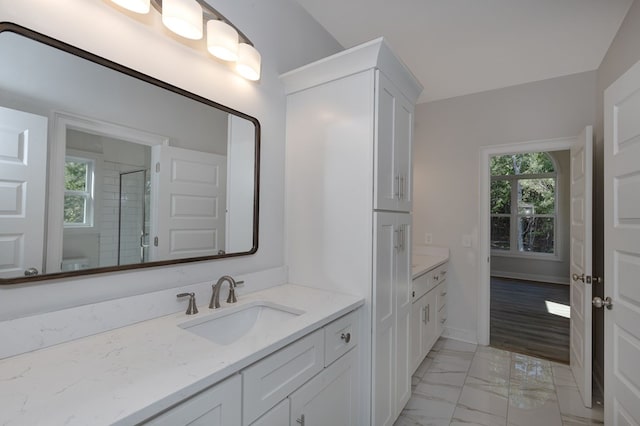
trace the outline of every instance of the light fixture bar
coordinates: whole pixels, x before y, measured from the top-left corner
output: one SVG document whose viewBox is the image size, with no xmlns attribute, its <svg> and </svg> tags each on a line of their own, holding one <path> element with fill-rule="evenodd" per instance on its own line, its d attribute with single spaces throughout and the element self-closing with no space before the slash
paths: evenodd
<svg viewBox="0 0 640 426">
<path fill-rule="evenodd" d="M 202 6 L 203 14 L 203 26 L 206 26 L 206 22 L 210 20 L 219 20 L 224 22 L 229 25 L 237 31 L 239 37 L 239 41 L 249 45 L 254 46 L 250 39 L 223 15 L 216 10 L 212 7 L 204 0 L 194 0 Z M 150 0 L 152 5 L 158 12 L 162 12 L 162 0 Z"/>
</svg>

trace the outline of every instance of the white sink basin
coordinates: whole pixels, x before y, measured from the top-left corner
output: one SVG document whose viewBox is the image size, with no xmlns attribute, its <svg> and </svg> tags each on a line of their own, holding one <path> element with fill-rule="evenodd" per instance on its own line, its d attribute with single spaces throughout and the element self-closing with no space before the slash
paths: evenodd
<svg viewBox="0 0 640 426">
<path fill-rule="evenodd" d="M 263 334 L 304 313 L 304 311 L 289 307 L 268 302 L 254 302 L 240 307 L 225 307 L 214 314 L 199 318 L 180 324 L 179 327 L 220 345 L 228 345 L 242 338 L 247 338 Z"/>
</svg>

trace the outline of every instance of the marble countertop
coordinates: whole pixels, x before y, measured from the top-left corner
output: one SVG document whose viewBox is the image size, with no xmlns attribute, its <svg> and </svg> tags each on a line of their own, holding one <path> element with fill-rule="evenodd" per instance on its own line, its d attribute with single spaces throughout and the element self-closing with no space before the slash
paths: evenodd
<svg viewBox="0 0 640 426">
<path fill-rule="evenodd" d="M 30 424 L 82 425 L 135 424 L 216 383 L 269 354 L 362 305 L 365 300 L 355 296 L 287 284 L 242 296 L 235 306 L 265 301 L 288 306 L 305 312 L 299 316 L 257 338 L 239 340 L 228 346 L 221 346 L 181 328 L 180 324 L 218 312 L 209 310 L 207 306 L 199 306 L 200 313 L 194 316 L 187 316 L 182 312 L 150 320 L 17 356 L 0 360 L 0 424 L 5 426 Z"/>
<path fill-rule="evenodd" d="M 416 278 L 430 270 L 434 269 L 434 268 L 443 264 L 449 260 L 448 254 L 438 254 L 424 255 L 414 254 L 412 257 L 412 279 Z"/>
</svg>

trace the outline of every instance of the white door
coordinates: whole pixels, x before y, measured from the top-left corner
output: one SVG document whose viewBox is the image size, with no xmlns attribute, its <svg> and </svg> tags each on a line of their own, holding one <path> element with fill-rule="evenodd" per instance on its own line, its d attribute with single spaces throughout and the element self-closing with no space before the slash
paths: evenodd
<svg viewBox="0 0 640 426">
<path fill-rule="evenodd" d="M 151 222 L 150 260 L 162 260 L 191 257 L 217 255 L 220 250 L 224 250 L 225 228 L 226 157 L 213 154 L 161 145 L 152 148 L 152 199 L 156 208 L 152 209 Z"/>
<path fill-rule="evenodd" d="M 41 272 L 43 267 L 46 169 L 47 147 L 47 118 L 15 110 L 0 107 L 0 278 L 9 278 L 25 275 L 26 270 L 34 268 Z"/>
<path fill-rule="evenodd" d="M 570 337 L 570 365 L 585 406 L 591 408 L 592 392 L 592 266 L 592 177 L 593 135 L 591 126 L 587 126 L 580 135 L 577 142 L 571 149 L 571 159 L 570 174 L 571 178 L 570 237 L 570 265 L 571 285 L 570 298 L 571 302 Z"/>
<path fill-rule="evenodd" d="M 640 302 L 640 61 L 616 81 L 605 91 L 604 104 L 605 123 L 604 146 L 604 207 L 605 261 L 604 280 L 605 301 L 611 303 L 605 311 L 604 346 L 605 425 L 640 425 Z"/>
</svg>

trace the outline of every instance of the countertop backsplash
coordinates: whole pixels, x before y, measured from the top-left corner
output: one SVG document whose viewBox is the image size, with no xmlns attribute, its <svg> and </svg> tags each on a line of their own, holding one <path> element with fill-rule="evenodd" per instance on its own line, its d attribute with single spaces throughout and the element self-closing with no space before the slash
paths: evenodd
<svg viewBox="0 0 640 426">
<path fill-rule="evenodd" d="M 0 360 L 9 357 L 73 340 L 122 327 L 187 309 L 187 299 L 177 299 L 176 294 L 183 292 L 195 292 L 198 305 L 208 302 L 212 292 L 212 287 L 218 276 L 209 281 L 148 293 L 65 309 L 47 313 L 8 320 L 0 322 Z M 243 285 L 236 289 L 239 299 L 243 295 L 285 283 L 287 279 L 286 267 L 279 267 L 258 272 L 234 276 L 237 281 L 244 281 Z"/>
</svg>

